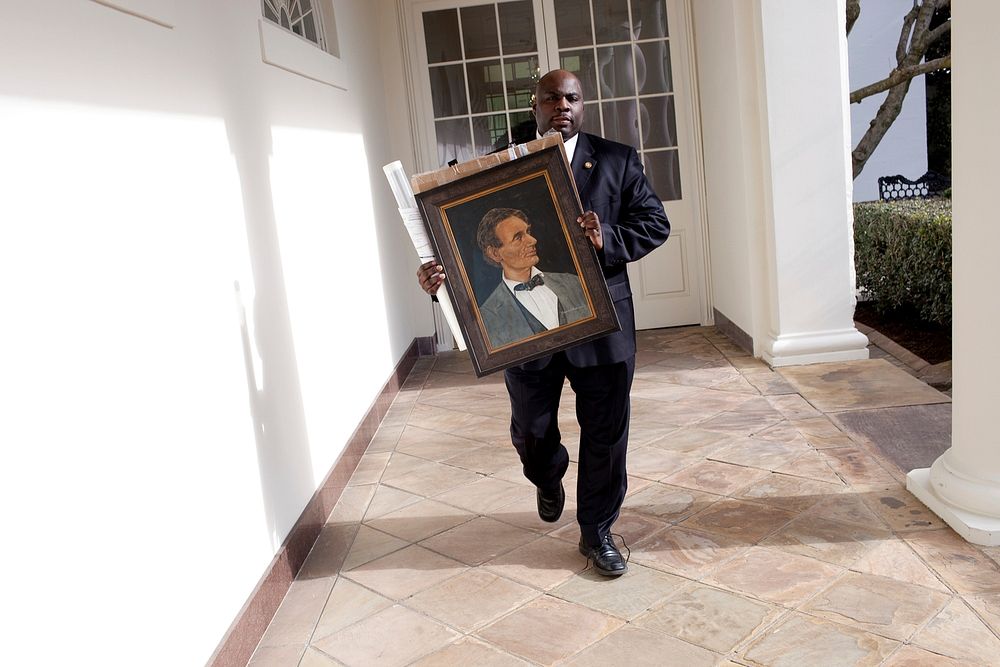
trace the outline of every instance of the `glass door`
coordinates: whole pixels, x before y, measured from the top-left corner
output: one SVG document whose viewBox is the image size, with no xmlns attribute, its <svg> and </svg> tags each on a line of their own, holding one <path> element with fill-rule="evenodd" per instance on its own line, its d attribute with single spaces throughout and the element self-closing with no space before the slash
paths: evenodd
<svg viewBox="0 0 1000 667">
<path fill-rule="evenodd" d="M 705 256 L 696 126 L 697 108 L 693 98 L 690 0 L 415 0 L 411 5 L 411 24 L 416 37 L 412 72 L 418 110 L 417 130 L 422 170 L 437 169 L 452 160 L 464 161 L 503 147 L 512 139 L 520 142 L 534 137 L 534 122 L 529 103 L 539 76 L 557 66 L 574 72 L 582 82 L 586 108 L 583 131 L 633 146 L 638 152 L 649 180 L 665 205 L 672 227 L 671 239 L 647 258 L 629 266 L 638 328 L 651 328 L 710 322 L 705 294 Z"/>
</svg>

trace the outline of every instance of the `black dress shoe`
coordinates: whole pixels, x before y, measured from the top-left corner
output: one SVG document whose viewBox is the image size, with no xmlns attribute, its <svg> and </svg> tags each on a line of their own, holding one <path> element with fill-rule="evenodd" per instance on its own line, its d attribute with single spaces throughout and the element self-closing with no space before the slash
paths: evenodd
<svg viewBox="0 0 1000 667">
<path fill-rule="evenodd" d="M 561 480 L 557 491 L 548 493 L 544 492 L 539 486 L 536 490 L 536 496 L 538 515 L 542 520 L 550 523 L 558 521 L 562 513 L 565 502 L 565 493 Z"/>
<path fill-rule="evenodd" d="M 606 535 L 598 546 L 591 547 L 585 544 L 582 538 L 579 544 L 579 551 L 591 561 L 599 574 L 606 576 L 619 576 L 627 572 L 628 566 L 615 544 L 611 535 Z"/>
</svg>

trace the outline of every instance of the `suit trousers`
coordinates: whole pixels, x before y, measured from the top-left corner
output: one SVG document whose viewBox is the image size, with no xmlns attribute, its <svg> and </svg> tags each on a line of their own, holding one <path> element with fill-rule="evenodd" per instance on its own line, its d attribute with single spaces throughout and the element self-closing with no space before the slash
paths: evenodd
<svg viewBox="0 0 1000 667">
<path fill-rule="evenodd" d="M 634 370 L 634 356 L 622 362 L 588 367 L 576 367 L 568 362 L 564 353 L 560 352 L 543 368 L 534 371 L 515 366 L 504 372 L 512 410 L 511 437 L 523 465 L 524 474 L 533 484 L 546 491 L 556 490 L 568 468 L 569 454 L 561 440 L 557 416 L 564 380 L 568 378 L 576 397 L 576 414 L 581 429 L 577 486 L 577 517 L 584 542 L 592 546 L 598 545 L 617 519 L 627 490 L 626 457 L 630 411 L 629 396 Z"/>
</svg>

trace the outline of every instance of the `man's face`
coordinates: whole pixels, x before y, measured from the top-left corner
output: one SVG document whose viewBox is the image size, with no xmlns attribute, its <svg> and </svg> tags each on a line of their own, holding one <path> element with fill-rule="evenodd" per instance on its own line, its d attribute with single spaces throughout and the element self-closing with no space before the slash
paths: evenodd
<svg viewBox="0 0 1000 667">
<path fill-rule="evenodd" d="M 539 134 L 544 135 L 550 128 L 560 132 L 564 140 L 570 139 L 580 131 L 584 117 L 583 97 L 580 83 L 576 76 L 566 71 L 557 70 L 542 77 L 536 89 L 536 98 L 532 107 L 537 125 Z"/>
<path fill-rule="evenodd" d="M 526 222 L 516 217 L 509 217 L 499 222 L 496 228 L 496 235 L 502 245 L 498 248 L 490 247 L 487 251 L 493 261 L 497 262 L 504 270 L 505 274 L 528 270 L 537 264 L 539 260 L 536 250 L 537 241 L 530 233 L 530 228 Z"/>
</svg>

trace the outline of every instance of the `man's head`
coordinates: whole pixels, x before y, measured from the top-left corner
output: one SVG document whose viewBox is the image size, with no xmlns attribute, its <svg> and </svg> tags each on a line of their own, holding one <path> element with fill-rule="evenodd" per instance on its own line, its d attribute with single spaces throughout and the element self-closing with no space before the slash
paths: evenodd
<svg viewBox="0 0 1000 667">
<path fill-rule="evenodd" d="M 568 140 L 579 132 L 583 124 L 584 110 L 582 87 L 577 77 L 569 71 L 558 69 L 545 74 L 539 81 L 536 87 L 532 108 L 539 133 L 543 135 L 552 128 L 561 133 L 564 140 Z"/>
<path fill-rule="evenodd" d="M 489 262 L 502 268 L 508 278 L 525 280 L 530 276 L 530 269 L 537 264 L 539 260 L 536 250 L 537 241 L 530 233 L 530 224 L 525 213 L 521 210 L 509 208 L 494 208 L 487 212 L 482 218 L 477 230 L 477 242 L 484 255 Z M 521 277 L 526 271 L 529 276 Z"/>
</svg>

